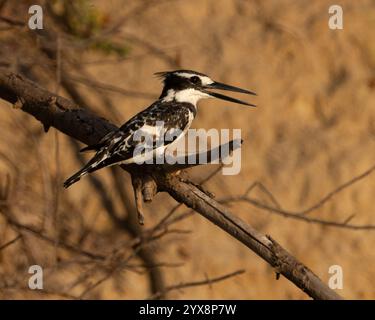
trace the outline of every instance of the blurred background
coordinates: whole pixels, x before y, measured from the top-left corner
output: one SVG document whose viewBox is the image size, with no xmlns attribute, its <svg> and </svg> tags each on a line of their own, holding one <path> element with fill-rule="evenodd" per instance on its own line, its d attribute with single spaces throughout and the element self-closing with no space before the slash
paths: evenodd
<svg viewBox="0 0 375 320">
<path fill-rule="evenodd" d="M 328 25 L 330 1 L 219 0 L 99 1 L 80 0 L 30 1 L 2 1 L 0 5 L 0 66 L 24 75 L 51 91 L 68 98 L 119 125 L 149 105 L 161 92 L 161 83 L 152 73 L 182 68 L 200 71 L 219 81 L 255 91 L 257 108 L 246 108 L 215 100 L 201 102 L 193 128 L 241 128 L 244 141 L 242 152 L 242 169 L 239 175 L 223 177 L 213 164 L 189 170 L 190 178 L 197 182 L 209 176 L 204 186 L 225 202 L 234 213 L 263 233 L 269 234 L 328 283 L 330 265 L 343 267 L 343 289 L 338 292 L 350 299 L 374 299 L 375 259 L 373 229 L 351 227 L 375 225 L 374 206 L 375 178 L 368 174 L 305 214 L 306 221 L 284 216 L 257 206 L 257 202 L 298 214 L 318 203 L 329 193 L 372 167 L 375 161 L 375 4 L 372 0 L 340 1 L 344 14 L 344 30 L 330 30 Z M 152 203 L 146 205 L 146 226 L 139 227 L 135 218 L 132 189 L 128 175 L 117 168 L 103 170 L 65 190 L 62 186 L 63 181 L 82 166 L 89 156 L 77 154 L 82 145 L 52 128 L 46 134 L 38 121 L 0 100 L 0 298 L 52 299 L 61 298 L 133 299 L 161 297 L 179 299 L 307 299 L 306 295 L 282 276 L 277 282 L 272 268 L 244 246 L 200 216 L 181 206 L 172 213 L 170 225 L 140 244 L 141 235 L 151 231 L 177 204 L 168 194 L 158 194 Z M 44 30 L 34 31 L 27 28 L 28 7 L 38 3 L 44 8 Z M 28 290 L 28 267 L 33 264 L 41 265 L 44 271 L 44 290 Z M 170 290 L 173 286 L 218 277 L 242 269 L 246 271 L 242 274 L 216 283 Z M 254 201 L 239 201 L 247 189 L 258 182 L 249 195 Z M 337 226 L 328 225 L 319 220 L 335 222 Z"/>
</svg>

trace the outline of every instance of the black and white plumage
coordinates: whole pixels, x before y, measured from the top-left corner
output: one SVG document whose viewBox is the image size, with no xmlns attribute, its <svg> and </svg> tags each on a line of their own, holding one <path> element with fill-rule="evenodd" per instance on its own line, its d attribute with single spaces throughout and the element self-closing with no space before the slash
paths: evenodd
<svg viewBox="0 0 375 320">
<path fill-rule="evenodd" d="M 184 135 L 191 125 L 197 111 L 197 104 L 200 99 L 213 97 L 245 105 L 254 106 L 254 105 L 214 92 L 209 91 L 209 89 L 217 89 L 233 91 L 248 94 L 255 94 L 253 92 L 216 82 L 211 79 L 207 75 L 189 70 L 176 70 L 176 71 L 156 73 L 163 79 L 164 85 L 161 96 L 153 104 L 130 119 L 118 129 L 109 133 L 105 136 L 96 144 L 84 148 L 80 151 L 95 151 L 96 155 L 80 170 L 64 182 L 66 188 L 79 180 L 82 176 L 100 169 L 117 164 L 126 164 L 137 163 L 137 156 L 135 156 L 135 149 L 145 142 L 138 139 L 139 135 L 147 135 L 151 136 L 152 142 L 150 157 L 154 157 L 155 153 L 162 154 L 168 146 L 175 142 Z M 174 138 L 170 139 L 162 139 L 161 135 L 165 135 L 168 134 Z M 160 130 L 160 123 L 162 123 L 163 131 Z M 157 141 L 162 141 L 161 145 Z"/>
</svg>

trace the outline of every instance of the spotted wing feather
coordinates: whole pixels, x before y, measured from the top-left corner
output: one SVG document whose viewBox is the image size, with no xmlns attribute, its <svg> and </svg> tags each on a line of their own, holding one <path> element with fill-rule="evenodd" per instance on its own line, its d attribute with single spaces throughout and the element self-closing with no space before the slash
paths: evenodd
<svg viewBox="0 0 375 320">
<path fill-rule="evenodd" d="M 67 187 L 76 182 L 83 176 L 88 173 L 93 172 L 102 168 L 127 161 L 131 161 L 136 147 L 141 142 L 133 139 L 136 131 L 146 127 L 151 128 L 157 126 L 157 122 L 163 121 L 164 132 L 170 132 L 177 129 L 183 131 L 190 126 L 192 120 L 195 114 L 195 109 L 190 103 L 163 102 L 159 100 L 155 103 L 129 120 L 117 130 L 109 133 L 96 144 L 84 148 L 80 151 L 97 151 L 96 155 L 79 171 L 67 180 L 63 185 Z M 172 140 L 165 141 L 164 146 L 172 143 L 177 137 Z M 155 140 L 160 138 L 155 135 L 153 143 L 156 144 Z"/>
</svg>

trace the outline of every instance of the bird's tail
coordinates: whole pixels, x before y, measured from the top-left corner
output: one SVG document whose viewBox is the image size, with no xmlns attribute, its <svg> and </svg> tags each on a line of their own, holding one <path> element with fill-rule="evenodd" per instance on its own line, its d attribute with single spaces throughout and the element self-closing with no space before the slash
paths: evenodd
<svg viewBox="0 0 375 320">
<path fill-rule="evenodd" d="M 64 182 L 64 187 L 67 188 L 78 181 L 85 175 L 92 172 L 97 170 L 103 167 L 102 164 L 101 166 L 104 156 L 103 154 L 97 154 L 94 158 L 87 163 L 84 167 L 69 178 Z"/>
<path fill-rule="evenodd" d="M 76 182 L 80 180 L 82 176 L 87 175 L 85 174 L 89 173 L 89 168 L 83 167 L 85 168 L 83 168 L 69 178 L 64 182 L 64 187 L 67 188 L 69 187 Z"/>
</svg>

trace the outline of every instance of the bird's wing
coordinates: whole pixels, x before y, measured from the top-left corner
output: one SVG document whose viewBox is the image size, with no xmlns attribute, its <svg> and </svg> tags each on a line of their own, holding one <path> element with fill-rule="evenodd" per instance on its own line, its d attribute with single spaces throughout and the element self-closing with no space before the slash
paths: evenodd
<svg viewBox="0 0 375 320">
<path fill-rule="evenodd" d="M 95 155 L 84 167 L 65 182 L 65 187 L 69 186 L 80 179 L 84 175 L 102 168 L 126 161 L 129 163 L 133 157 L 136 146 L 145 143 L 140 139 L 142 135 L 146 135 L 151 136 L 152 147 L 155 149 L 161 145 L 159 143 L 161 138 L 164 146 L 171 144 L 190 126 L 194 113 L 191 109 L 190 104 L 176 103 L 172 101 L 167 103 L 158 101 L 148 108 L 136 115 L 119 128 L 103 137 L 98 144 L 86 147 L 82 151 L 94 150 L 98 151 Z M 160 130 L 160 124 L 164 127 Z"/>
<path fill-rule="evenodd" d="M 178 136 L 184 133 L 185 129 L 189 127 L 193 118 L 193 113 L 190 108 L 189 104 L 176 103 L 172 101 L 167 103 L 158 101 L 132 118 L 120 127 L 118 134 L 109 138 L 111 147 L 107 149 L 110 155 L 111 161 L 119 162 L 119 158 L 123 161 L 132 158 L 135 149 L 138 145 L 147 143 L 148 147 L 157 148 L 161 146 L 167 146 L 176 140 Z M 139 139 L 143 136 L 147 137 L 150 141 Z"/>
<path fill-rule="evenodd" d="M 113 135 L 116 134 L 116 130 L 112 131 L 111 131 L 108 133 L 103 137 L 95 144 L 91 145 L 89 145 L 81 149 L 80 150 L 81 153 L 90 152 L 95 152 L 102 148 L 106 143 L 106 142 L 110 140 Z"/>
<path fill-rule="evenodd" d="M 131 156 L 135 148 L 140 142 L 136 140 L 134 134 L 136 131 L 138 136 L 147 134 L 153 136 L 155 144 L 157 139 L 160 139 L 162 132 L 164 135 L 165 145 L 172 143 L 176 138 L 180 132 L 190 126 L 194 114 L 189 105 L 187 104 L 176 103 L 172 101 L 167 103 L 158 101 L 148 108 L 139 113 L 130 119 L 117 130 L 110 132 L 101 139 L 97 144 L 91 145 L 81 149 L 81 152 L 92 151 L 104 151 L 113 155 L 118 153 L 124 161 Z M 168 136 L 172 136 L 171 140 Z M 163 131 L 161 130 L 161 124 Z"/>
</svg>

